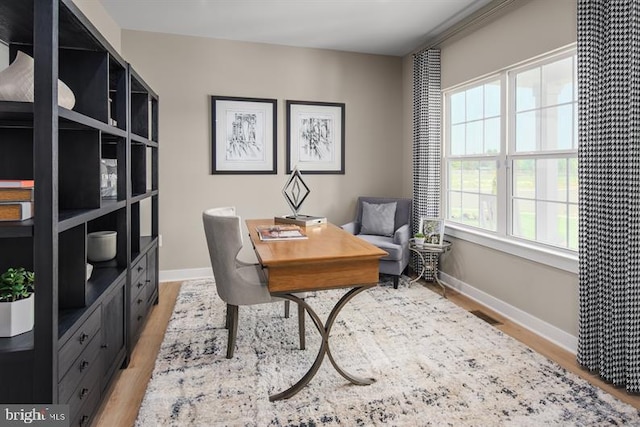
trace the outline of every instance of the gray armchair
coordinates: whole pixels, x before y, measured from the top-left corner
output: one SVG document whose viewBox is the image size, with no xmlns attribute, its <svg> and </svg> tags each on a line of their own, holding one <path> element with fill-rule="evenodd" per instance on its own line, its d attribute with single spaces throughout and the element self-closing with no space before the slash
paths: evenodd
<svg viewBox="0 0 640 427">
<path fill-rule="evenodd" d="M 412 199 L 402 198 L 359 197 L 357 201 L 355 220 L 341 227 L 347 231 L 361 238 L 386 251 L 390 255 L 381 258 L 379 267 L 380 273 L 394 275 L 394 288 L 398 288 L 399 277 L 406 269 L 410 259 L 409 246 L 409 241 L 411 234 Z M 395 202 L 395 209 L 391 208 Z"/>
<path fill-rule="evenodd" d="M 238 306 L 243 305 L 251 305 L 281 301 L 282 299 L 272 297 L 267 287 L 267 278 L 260 265 L 245 263 L 236 258 L 242 246 L 241 219 L 236 214 L 235 207 L 212 208 L 203 212 L 203 223 L 217 290 L 219 296 L 227 305 L 226 321 L 225 326 L 229 331 L 226 358 L 233 358 L 238 322 Z M 305 309 L 299 304 L 298 309 L 300 349 L 305 349 Z M 288 299 L 285 303 L 285 317 L 288 317 Z"/>
</svg>

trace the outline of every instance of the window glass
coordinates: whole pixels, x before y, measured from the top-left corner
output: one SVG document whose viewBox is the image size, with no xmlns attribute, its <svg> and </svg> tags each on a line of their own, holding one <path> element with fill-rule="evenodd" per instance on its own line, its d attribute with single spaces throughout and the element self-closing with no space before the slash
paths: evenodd
<svg viewBox="0 0 640 427">
<path fill-rule="evenodd" d="M 574 101 L 573 92 L 574 83 L 573 78 L 573 58 L 570 57 L 565 59 L 550 63 L 541 67 L 541 84 L 543 99 L 542 106 L 547 106 L 573 102 Z"/>
<path fill-rule="evenodd" d="M 500 149 L 500 120 L 498 116 L 497 118 L 489 119 L 484 122 L 484 147 L 483 154 L 491 154 L 495 155 L 499 153 Z"/>
<path fill-rule="evenodd" d="M 540 88 L 540 70 L 536 68 L 518 74 L 516 78 L 516 111 L 520 112 L 540 107 L 539 106 Z"/>
<path fill-rule="evenodd" d="M 453 191 L 460 191 L 462 188 L 462 183 L 461 162 L 459 161 L 454 161 L 449 163 L 448 174 L 449 184 L 449 188 Z"/>
<path fill-rule="evenodd" d="M 460 123 L 465 121 L 465 92 L 458 92 L 460 93 L 453 94 L 450 99 L 451 113 L 451 123 L 454 124 Z"/>
<path fill-rule="evenodd" d="M 461 155 L 465 153 L 466 137 L 466 126 L 463 122 L 462 124 L 456 124 L 451 127 L 450 146 L 450 150 L 452 155 Z"/>
<path fill-rule="evenodd" d="M 483 115 L 483 87 L 481 86 L 470 89 L 466 91 L 466 121 L 482 119 Z"/>
<path fill-rule="evenodd" d="M 498 116 L 501 114 L 500 109 L 501 104 L 500 101 L 501 96 L 500 83 L 499 81 L 495 81 L 484 85 L 484 99 L 485 103 L 484 105 L 485 117 L 489 117 Z"/>
<path fill-rule="evenodd" d="M 476 121 L 467 123 L 466 134 L 466 149 L 464 154 L 479 154 L 483 152 L 483 138 L 484 134 L 482 121 Z"/>
<path fill-rule="evenodd" d="M 536 214 L 535 201 L 529 200 L 519 199 L 515 198 L 513 202 L 513 235 L 519 237 L 530 240 L 535 240 L 536 234 Z"/>
<path fill-rule="evenodd" d="M 483 229 L 503 238 L 525 239 L 538 244 L 574 251 L 578 250 L 578 195 L 576 50 L 568 50 L 512 68 L 504 70 L 496 77 L 470 84 L 445 93 L 445 101 L 449 105 L 445 131 L 447 187 L 445 193 L 447 211 L 446 219 L 459 225 Z"/>
<path fill-rule="evenodd" d="M 514 160 L 513 187 L 514 196 L 520 198 L 535 199 L 536 195 L 536 168 L 534 159 Z"/>
<path fill-rule="evenodd" d="M 541 115 L 542 133 L 544 137 L 541 145 L 541 149 L 546 151 L 559 150 L 569 150 L 573 148 L 573 105 L 569 104 L 556 107 L 552 107 L 541 110 Z"/>
<path fill-rule="evenodd" d="M 516 152 L 528 152 L 535 151 L 538 147 L 537 116 L 537 111 L 528 111 L 530 112 L 518 113 L 516 116 Z"/>
</svg>

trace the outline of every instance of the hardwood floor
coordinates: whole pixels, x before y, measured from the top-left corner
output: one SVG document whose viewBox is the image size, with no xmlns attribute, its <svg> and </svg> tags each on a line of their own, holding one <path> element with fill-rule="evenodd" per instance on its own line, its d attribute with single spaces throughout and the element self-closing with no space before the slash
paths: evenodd
<svg viewBox="0 0 640 427">
<path fill-rule="evenodd" d="M 171 316 L 180 287 L 181 282 L 166 282 L 160 284 L 160 302 L 152 311 L 137 344 L 132 353 L 130 362 L 127 368 L 119 371 L 94 421 L 93 426 L 107 427 L 118 426 L 132 426 L 135 422 L 139 408 L 154 367 L 155 359 L 164 336 L 164 332 Z M 592 374 L 582 369 L 577 363 L 573 354 L 551 343 L 483 306 L 451 289 L 447 289 L 447 299 L 469 311 L 479 310 L 499 322 L 495 327 L 559 364 L 569 371 L 578 375 L 598 387 L 615 396 L 619 399 L 640 409 L 640 395 L 631 395 L 602 381 Z M 440 288 L 431 283 L 426 283 L 421 280 L 422 285 L 435 292 L 440 293 Z"/>
</svg>

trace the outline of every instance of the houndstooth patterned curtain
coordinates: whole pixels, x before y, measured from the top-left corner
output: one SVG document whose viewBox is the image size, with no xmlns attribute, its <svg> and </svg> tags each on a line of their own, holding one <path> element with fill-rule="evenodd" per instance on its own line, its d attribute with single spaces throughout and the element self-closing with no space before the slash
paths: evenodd
<svg viewBox="0 0 640 427">
<path fill-rule="evenodd" d="M 636 393 L 640 392 L 640 42 L 639 8 L 637 0 L 578 0 L 579 164 L 580 207 L 579 316 L 578 363 L 597 373 L 605 380 Z"/>
<path fill-rule="evenodd" d="M 414 78 L 413 109 L 414 113 L 413 128 L 413 209 L 412 220 L 414 233 L 418 229 L 420 216 L 440 217 L 441 167 L 441 132 L 442 100 L 440 54 L 440 49 L 429 49 L 414 55 Z M 422 266 L 417 265 L 420 258 L 414 258 L 414 271 Z"/>
</svg>

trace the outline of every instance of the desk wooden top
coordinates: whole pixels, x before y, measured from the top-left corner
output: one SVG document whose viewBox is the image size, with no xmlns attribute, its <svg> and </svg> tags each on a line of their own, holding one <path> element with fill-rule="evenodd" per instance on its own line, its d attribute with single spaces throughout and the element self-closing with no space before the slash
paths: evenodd
<svg viewBox="0 0 640 427">
<path fill-rule="evenodd" d="M 257 227 L 261 225 L 274 225 L 274 220 L 258 219 L 256 220 L 245 220 L 257 255 L 261 264 L 266 267 L 303 262 L 323 261 L 339 259 L 358 258 L 362 259 L 371 258 L 378 259 L 388 254 L 386 252 L 332 224 L 325 224 L 302 228 L 308 239 L 281 241 L 261 241 L 256 231 Z"/>
<path fill-rule="evenodd" d="M 262 242 L 255 229 L 261 225 L 274 225 L 273 219 L 245 220 L 255 252 L 261 265 L 269 269 L 269 288 L 271 292 L 287 292 L 344 287 L 367 283 L 377 283 L 379 259 L 387 255 L 385 251 L 351 234 L 332 224 L 325 224 L 302 228 L 309 239 Z"/>
</svg>

